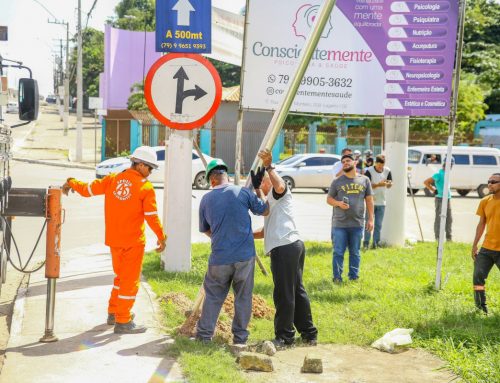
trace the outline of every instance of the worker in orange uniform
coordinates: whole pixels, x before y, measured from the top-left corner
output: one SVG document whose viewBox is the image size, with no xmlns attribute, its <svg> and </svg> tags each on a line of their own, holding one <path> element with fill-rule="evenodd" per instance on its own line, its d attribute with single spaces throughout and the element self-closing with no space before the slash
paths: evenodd
<svg viewBox="0 0 500 383">
<path fill-rule="evenodd" d="M 158 245 L 157 252 L 161 252 L 165 249 L 167 237 L 164 233 L 158 214 L 155 194 L 153 186 L 147 179 L 151 172 L 158 167 L 156 153 L 151 147 L 141 146 L 135 150 L 131 157 L 132 164 L 130 168 L 118 174 L 110 174 L 101 179 L 97 179 L 88 184 L 70 177 L 63 186 L 63 193 L 67 195 L 70 189 L 85 197 L 105 194 L 105 243 L 111 250 L 113 268 L 115 277 L 108 308 L 108 318 L 107 323 L 114 326 L 114 332 L 120 334 L 129 334 L 142 333 L 146 331 L 146 327 L 137 325 L 133 320 L 134 315 L 131 311 L 138 291 L 143 257 L 146 239 L 144 234 L 145 220 L 158 238 Z"/>
</svg>

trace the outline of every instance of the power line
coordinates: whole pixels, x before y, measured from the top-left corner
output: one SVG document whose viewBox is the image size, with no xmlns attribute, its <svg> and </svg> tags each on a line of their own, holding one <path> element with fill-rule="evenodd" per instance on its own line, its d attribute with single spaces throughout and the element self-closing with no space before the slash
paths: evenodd
<svg viewBox="0 0 500 383">
<path fill-rule="evenodd" d="M 32 0 L 38 4 L 43 8 L 55 19 L 57 19 L 57 17 L 47 8 L 46 7 L 44 4 L 37 0 Z"/>
</svg>

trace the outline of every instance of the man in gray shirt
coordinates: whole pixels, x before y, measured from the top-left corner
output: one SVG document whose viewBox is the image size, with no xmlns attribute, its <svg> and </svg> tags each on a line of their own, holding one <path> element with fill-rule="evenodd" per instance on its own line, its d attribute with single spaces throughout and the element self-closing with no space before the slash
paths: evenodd
<svg viewBox="0 0 500 383">
<path fill-rule="evenodd" d="M 360 248 L 364 228 L 369 231 L 373 231 L 373 218 L 374 214 L 373 195 L 372 189 L 370 181 L 366 176 L 356 174 L 356 162 L 351 154 L 346 154 L 341 157 L 344 174 L 334 179 L 330 187 L 326 202 L 333 207 L 332 224 L 333 258 L 333 283 L 342 283 L 342 278 L 344 255 L 346 248 L 349 247 L 349 271 L 348 276 L 350 280 L 357 280 L 359 277 L 360 255 Z M 365 205 L 368 212 L 368 218 L 365 226 Z"/>
<path fill-rule="evenodd" d="M 265 251 L 270 254 L 273 279 L 274 285 L 273 298 L 276 309 L 274 324 L 275 338 L 273 342 L 278 349 L 294 344 L 295 328 L 300 333 L 303 343 L 316 346 L 317 330 L 313 323 L 309 298 L 302 282 L 305 254 L 304 244 L 300 238 L 294 219 L 292 197 L 291 191 L 287 187 L 284 181 L 274 169 L 272 162 L 272 155 L 269 150 L 258 152 L 267 171 L 267 175 L 262 182 L 261 189 L 266 196 L 270 209 L 269 215 L 265 217 L 264 228 L 253 233 L 255 238 L 264 238 Z"/>
</svg>

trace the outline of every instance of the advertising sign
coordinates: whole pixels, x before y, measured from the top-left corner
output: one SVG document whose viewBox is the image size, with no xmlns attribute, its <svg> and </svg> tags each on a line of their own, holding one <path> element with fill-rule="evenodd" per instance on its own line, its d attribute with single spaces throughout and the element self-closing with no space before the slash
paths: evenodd
<svg viewBox="0 0 500 383">
<path fill-rule="evenodd" d="M 156 0 L 156 52 L 162 52 L 195 53 L 211 53 L 211 0 Z"/>
<path fill-rule="evenodd" d="M 451 85 L 455 54 L 458 17 L 458 0 L 427 1 L 359 0 L 337 0 L 336 6 L 326 25 L 290 111 L 330 114 L 429 116 L 447 116 L 450 111 Z M 272 110 L 277 108 L 289 82 L 296 70 L 300 54 L 321 5 L 321 1 L 287 0 L 252 0 L 249 7 L 245 64 L 246 69 L 242 101 L 243 108 Z"/>
</svg>

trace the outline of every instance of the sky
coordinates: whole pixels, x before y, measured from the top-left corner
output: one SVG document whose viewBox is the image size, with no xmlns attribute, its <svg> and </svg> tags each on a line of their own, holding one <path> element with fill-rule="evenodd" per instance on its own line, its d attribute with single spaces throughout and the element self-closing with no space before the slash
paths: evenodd
<svg viewBox="0 0 500 383">
<path fill-rule="evenodd" d="M 49 19 L 53 20 L 55 15 L 56 19 L 68 21 L 70 25 L 70 38 L 76 32 L 78 0 L 0 0 L 0 26 L 8 26 L 9 42 L 0 41 L 0 53 L 3 57 L 21 61 L 33 70 L 33 77 L 38 80 L 40 94 L 44 95 L 53 94 L 53 73 L 54 53 L 59 52 L 60 38 L 65 45 L 66 31 L 65 26 L 47 23 Z M 104 31 L 104 26 L 107 19 L 114 15 L 114 8 L 120 0 L 98 0 L 96 6 L 88 23 L 90 27 Z M 238 13 L 245 4 L 245 0 L 212 0 L 212 5 L 233 12 Z M 27 72 L 11 69 L 8 73 L 10 87 L 18 88 L 16 84 L 19 78 L 27 76 Z M 82 24 L 86 21 L 88 12 L 95 0 L 82 0 Z"/>
</svg>

